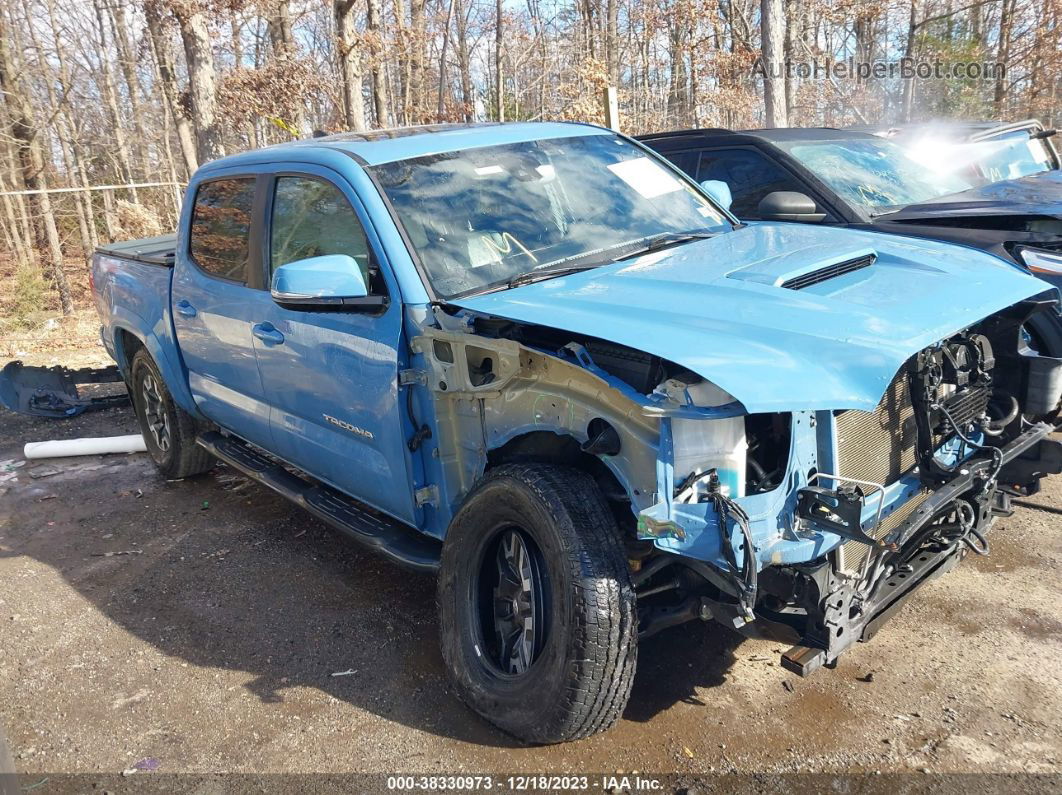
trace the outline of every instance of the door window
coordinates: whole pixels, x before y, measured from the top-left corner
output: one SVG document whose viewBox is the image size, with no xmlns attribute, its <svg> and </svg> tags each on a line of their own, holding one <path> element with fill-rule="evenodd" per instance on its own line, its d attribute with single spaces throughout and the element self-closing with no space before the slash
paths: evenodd
<svg viewBox="0 0 1062 795">
<path fill-rule="evenodd" d="M 197 190 L 193 211 L 189 246 L 192 259 L 199 267 L 210 275 L 229 280 L 244 283 L 248 281 L 249 242 L 255 187 L 255 178 L 221 179 L 204 183 Z"/>
<path fill-rule="evenodd" d="M 794 179 L 787 171 L 758 152 L 746 149 L 702 150 L 696 179 L 699 183 L 708 180 L 722 180 L 729 186 L 733 197 L 730 209 L 737 217 L 754 219 L 759 217 L 758 206 L 763 197 L 774 191 L 794 191 L 806 193 L 807 189 Z"/>
<path fill-rule="evenodd" d="M 270 249 L 270 277 L 276 268 L 293 261 L 329 254 L 343 254 L 353 257 L 358 263 L 367 284 L 371 286 L 368 243 L 364 229 L 350 203 L 336 186 L 324 180 L 304 177 L 283 176 L 277 179 L 273 202 Z"/>
</svg>

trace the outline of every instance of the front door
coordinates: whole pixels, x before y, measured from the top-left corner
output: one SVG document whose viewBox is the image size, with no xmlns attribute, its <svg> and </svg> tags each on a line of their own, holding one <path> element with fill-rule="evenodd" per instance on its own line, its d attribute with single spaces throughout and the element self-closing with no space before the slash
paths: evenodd
<svg viewBox="0 0 1062 795">
<path fill-rule="evenodd" d="M 362 266 L 373 294 L 390 294 L 393 299 L 383 310 L 305 311 L 287 309 L 273 303 L 254 318 L 259 328 L 266 327 L 272 335 L 255 337 L 254 345 L 265 391 L 270 403 L 274 449 L 279 455 L 323 481 L 403 521 L 414 522 L 409 455 L 404 436 L 398 389 L 399 358 L 403 355 L 401 300 L 366 231 L 361 203 L 342 177 L 327 169 L 307 166 L 308 173 L 275 175 L 268 194 L 267 228 L 263 238 L 268 281 L 274 269 L 289 262 L 326 254 L 349 254 Z"/>
<path fill-rule="evenodd" d="M 271 440 L 268 405 L 263 398 L 263 387 L 256 361 L 251 326 L 273 301 L 262 283 L 261 256 L 257 242 L 258 209 L 256 203 L 258 185 L 267 181 L 254 175 L 241 174 L 216 178 L 201 183 L 182 221 L 190 230 L 187 245 L 178 245 L 172 284 L 174 328 L 188 374 L 191 394 L 201 412 L 222 427 L 267 448 Z"/>
</svg>

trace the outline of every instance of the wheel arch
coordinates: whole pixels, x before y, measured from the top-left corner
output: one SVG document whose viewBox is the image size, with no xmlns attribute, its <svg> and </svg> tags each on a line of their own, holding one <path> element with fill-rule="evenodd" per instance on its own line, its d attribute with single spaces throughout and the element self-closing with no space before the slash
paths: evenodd
<svg viewBox="0 0 1062 795">
<path fill-rule="evenodd" d="M 560 428 L 544 429 L 539 428 L 511 433 L 503 442 L 488 450 L 483 475 L 504 464 L 517 463 L 539 463 L 570 467 L 583 471 L 592 478 L 607 501 L 622 531 L 633 531 L 635 524 L 635 515 L 631 508 L 634 499 L 638 493 L 621 467 L 607 456 L 598 456 L 585 451 L 582 442 L 566 429 Z"/>
<path fill-rule="evenodd" d="M 154 333 L 143 334 L 137 331 L 135 324 L 125 321 L 116 321 L 112 327 L 115 356 L 118 366 L 128 382 L 130 377 L 133 358 L 140 349 L 145 349 L 158 368 L 174 402 L 181 408 L 196 418 L 201 416 L 188 388 L 183 367 L 173 359 L 177 356 L 176 350 L 169 354 L 166 347 Z"/>
</svg>

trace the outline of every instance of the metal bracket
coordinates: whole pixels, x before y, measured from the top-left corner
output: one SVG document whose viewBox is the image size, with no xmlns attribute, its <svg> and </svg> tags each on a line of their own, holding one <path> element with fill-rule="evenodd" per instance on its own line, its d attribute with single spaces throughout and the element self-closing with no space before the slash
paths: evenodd
<svg viewBox="0 0 1062 795">
<path fill-rule="evenodd" d="M 417 507 L 422 507 L 429 504 L 434 506 L 438 504 L 439 500 L 439 491 L 436 485 L 432 484 L 421 488 L 414 491 L 414 496 Z"/>
<path fill-rule="evenodd" d="M 862 512 L 865 502 L 863 492 L 857 488 L 842 488 L 835 490 L 814 486 L 809 486 L 799 490 L 797 512 L 799 517 L 819 525 L 840 536 L 876 547 L 881 546 L 880 542 L 862 530 Z"/>
<path fill-rule="evenodd" d="M 406 386 L 416 384 L 427 385 L 427 374 L 425 371 L 416 369 L 399 370 L 398 377 L 398 382 L 400 386 Z"/>
</svg>

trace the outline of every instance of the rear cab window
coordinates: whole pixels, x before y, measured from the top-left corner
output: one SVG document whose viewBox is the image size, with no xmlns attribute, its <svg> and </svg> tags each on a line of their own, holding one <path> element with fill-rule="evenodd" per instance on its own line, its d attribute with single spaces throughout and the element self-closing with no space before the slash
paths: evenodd
<svg viewBox="0 0 1062 795">
<path fill-rule="evenodd" d="M 192 259 L 201 270 L 214 277 L 244 284 L 248 283 L 250 254 L 250 240 L 256 180 L 253 176 L 205 181 L 197 190 L 193 209 L 189 242 L 189 251 Z"/>
</svg>

